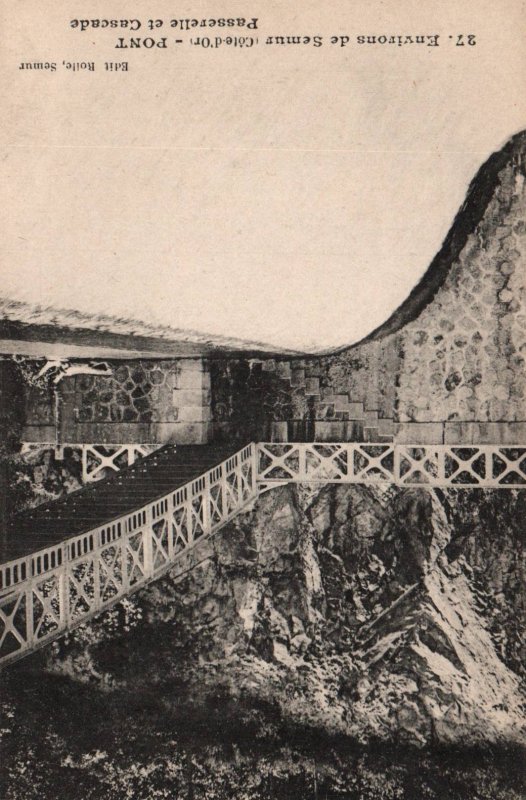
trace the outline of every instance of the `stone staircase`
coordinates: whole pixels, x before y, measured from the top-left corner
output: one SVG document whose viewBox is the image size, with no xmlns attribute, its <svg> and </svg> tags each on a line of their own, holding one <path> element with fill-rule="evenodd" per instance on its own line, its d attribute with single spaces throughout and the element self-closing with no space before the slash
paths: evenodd
<svg viewBox="0 0 526 800">
<path fill-rule="evenodd" d="M 277 421 L 271 423 L 270 438 L 274 441 L 338 441 L 393 442 L 395 431 L 395 424 L 393 418 L 382 417 L 377 409 L 367 408 L 363 402 L 345 393 L 336 393 L 321 386 L 320 376 L 313 375 L 310 368 L 288 361 L 269 360 L 261 365 L 264 371 L 272 372 L 290 386 L 291 393 L 300 395 L 313 405 L 314 418 Z"/>
</svg>

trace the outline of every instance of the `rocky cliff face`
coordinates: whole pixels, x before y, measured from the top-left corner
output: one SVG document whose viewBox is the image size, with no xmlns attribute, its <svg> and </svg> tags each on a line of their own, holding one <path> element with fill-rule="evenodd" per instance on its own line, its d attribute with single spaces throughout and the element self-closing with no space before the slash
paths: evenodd
<svg viewBox="0 0 526 800">
<path fill-rule="evenodd" d="M 371 754 L 371 748 L 416 747 L 432 754 L 438 748 L 516 748 L 526 743 L 524 676 L 524 529 L 525 500 L 523 492 L 468 491 L 450 492 L 357 486 L 330 486 L 315 490 L 300 486 L 278 488 L 261 497 L 255 508 L 224 529 L 197 551 L 197 565 L 185 575 L 176 570 L 101 618 L 11 670 L 10 698 L 22 679 L 30 687 L 43 680 L 53 695 L 59 685 L 69 687 L 60 700 L 61 710 L 47 708 L 46 726 L 67 715 L 73 686 L 76 703 L 85 684 L 111 715 L 101 729 L 129 726 L 127 706 L 139 697 L 144 727 L 165 746 L 167 737 L 197 733 L 201 758 L 218 744 L 205 744 L 210 733 L 242 749 L 249 742 L 275 764 L 283 742 L 316 740 L 314 751 L 321 760 L 319 780 L 332 792 L 338 751 L 345 743 Z M 438 793 L 430 782 L 428 794 L 397 794 L 392 763 L 384 776 L 393 793 L 346 794 L 350 797 L 472 796 Z M 87 776 L 98 769 L 91 761 L 81 764 L 62 740 L 52 746 Z M 280 765 L 289 792 L 277 797 L 315 796 L 291 790 L 292 761 Z M 500 786 L 479 797 L 519 797 L 514 788 Z M 266 797 L 260 787 L 251 794 L 199 794 L 195 797 Z M 237 756 L 218 757 L 226 772 L 238 770 Z M 116 759 L 107 744 L 97 744 L 101 761 Z M 18 711 L 12 735 L 20 737 Z M 22 714 L 27 714 L 28 695 L 21 700 Z M 88 727 L 98 724 L 87 710 Z"/>
<path fill-rule="evenodd" d="M 404 740 L 419 744 L 438 742 L 523 742 L 521 675 L 524 653 L 520 632 L 525 610 L 523 545 L 520 523 L 526 510 L 522 493 L 510 493 L 507 511 L 516 524 L 503 529 L 493 525 L 495 512 L 503 516 L 502 497 L 497 507 L 492 492 L 472 492 L 470 513 L 476 506 L 478 521 L 470 531 L 462 527 L 462 509 L 453 511 L 457 497 L 430 491 L 328 486 L 319 491 L 289 487 L 274 490 L 260 500 L 258 507 L 212 539 L 202 561 L 184 576 L 165 578 L 132 601 L 147 625 L 160 628 L 167 650 L 188 644 L 179 626 L 191 633 L 195 657 L 186 662 L 172 661 L 168 668 L 192 678 L 196 697 L 226 686 L 231 694 L 278 704 L 282 714 L 300 723 L 367 740 Z M 99 664 L 100 642 L 86 649 L 98 674 L 113 673 L 106 657 Z M 52 669 L 74 668 L 74 657 L 47 660 Z"/>
</svg>

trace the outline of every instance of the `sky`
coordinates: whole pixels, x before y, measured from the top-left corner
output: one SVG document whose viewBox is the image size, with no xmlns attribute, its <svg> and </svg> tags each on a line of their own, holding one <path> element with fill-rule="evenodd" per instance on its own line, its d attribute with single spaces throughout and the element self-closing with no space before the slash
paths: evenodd
<svg viewBox="0 0 526 800">
<path fill-rule="evenodd" d="M 88 16 L 85 3 L 57 1 L 45 9 L 35 0 L 4 2 L 1 15 L 0 61 L 5 114 L 0 141 L 2 238 L 0 249 L 3 295 L 33 303 L 134 317 L 149 321 L 307 349 L 355 342 L 385 320 L 413 288 L 439 248 L 479 166 L 514 133 L 526 127 L 526 48 L 522 37 L 526 12 L 523 0 L 474 0 L 463 7 L 449 0 L 286 2 L 235 0 L 177 5 L 177 18 L 228 15 L 258 17 L 258 46 L 249 48 L 191 46 L 185 32 L 183 46 L 173 44 L 175 33 L 166 26 L 175 13 L 171 3 L 137 3 L 133 17 L 163 19 L 169 48 L 122 50 L 113 45 L 127 31 L 71 29 L 69 20 Z M 356 35 L 440 34 L 440 46 L 356 45 Z M 89 19 L 131 17 L 129 3 L 95 0 L 89 3 Z M 323 35 L 323 45 L 264 45 L 269 35 Z M 21 62 L 57 62 L 56 72 L 18 69 Z M 104 62 L 126 60 L 129 66 L 126 74 L 104 71 Z M 67 62 L 95 62 L 95 72 L 65 70 Z M 458 33 L 477 35 L 475 47 L 454 45 Z M 349 35 L 352 41 L 345 47 L 330 44 L 330 35 Z"/>
</svg>

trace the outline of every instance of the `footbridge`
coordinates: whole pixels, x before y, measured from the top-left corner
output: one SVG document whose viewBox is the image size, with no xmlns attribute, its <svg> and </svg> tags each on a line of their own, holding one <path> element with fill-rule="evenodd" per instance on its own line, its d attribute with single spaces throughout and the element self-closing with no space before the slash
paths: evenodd
<svg viewBox="0 0 526 800">
<path fill-rule="evenodd" d="M 194 547 L 249 507 L 261 493 L 286 483 L 391 484 L 407 487 L 518 489 L 526 487 L 526 445 L 411 445 L 387 443 L 345 443 L 251 443 L 240 449 L 204 445 L 184 446 L 167 445 L 113 475 L 52 502 L 15 517 L 5 532 L 0 551 L 0 667 L 9 664 L 60 637 L 167 572 Z"/>
</svg>

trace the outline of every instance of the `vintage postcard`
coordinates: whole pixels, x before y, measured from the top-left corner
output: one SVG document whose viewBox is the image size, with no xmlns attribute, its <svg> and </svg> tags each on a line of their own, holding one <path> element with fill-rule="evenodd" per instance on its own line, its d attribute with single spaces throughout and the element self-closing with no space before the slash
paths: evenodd
<svg viewBox="0 0 526 800">
<path fill-rule="evenodd" d="M 118 0 L 2 0 L 0 34 L 2 239 L 0 249 L 0 796 L 5 800 L 515 800 L 525 798 L 526 664 L 526 5 L 524 1 L 250 0 L 122 3 Z"/>
</svg>

